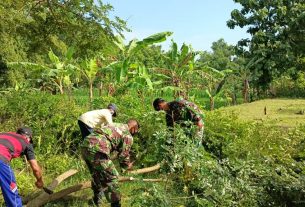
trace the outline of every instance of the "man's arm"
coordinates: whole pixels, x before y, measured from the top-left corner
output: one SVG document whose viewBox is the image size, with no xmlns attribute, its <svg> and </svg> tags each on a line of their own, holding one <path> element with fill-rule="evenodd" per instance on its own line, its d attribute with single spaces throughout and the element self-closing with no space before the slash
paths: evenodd
<svg viewBox="0 0 305 207">
<path fill-rule="evenodd" d="M 29 160 L 30 165 L 33 171 L 33 173 L 37 181 L 36 180 L 35 184 L 38 188 L 42 188 L 44 185 L 42 178 L 42 172 L 40 167 L 35 159 L 31 160 Z"/>
<path fill-rule="evenodd" d="M 198 130 L 203 130 L 204 128 L 204 124 L 201 118 L 196 124 L 198 126 Z"/>
<path fill-rule="evenodd" d="M 121 151 L 120 149 L 119 158 L 119 162 L 121 167 L 125 169 L 130 169 L 132 166 L 132 164 L 130 160 L 130 152 L 133 141 L 133 139 L 131 135 L 125 135 L 123 138 L 123 143 Z"/>
<path fill-rule="evenodd" d="M 109 125 L 113 125 L 112 115 L 109 110 L 110 109 L 102 109 L 101 111 L 100 109 L 99 116 L 100 118 L 105 120 L 108 126 Z"/>
</svg>

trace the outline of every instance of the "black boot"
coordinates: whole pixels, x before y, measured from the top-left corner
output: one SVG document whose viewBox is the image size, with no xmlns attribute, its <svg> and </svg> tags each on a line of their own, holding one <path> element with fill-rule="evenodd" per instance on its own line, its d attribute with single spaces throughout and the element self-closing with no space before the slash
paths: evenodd
<svg viewBox="0 0 305 207">
<path fill-rule="evenodd" d="M 113 203 L 111 203 L 111 207 L 121 207 L 120 201 Z"/>
</svg>

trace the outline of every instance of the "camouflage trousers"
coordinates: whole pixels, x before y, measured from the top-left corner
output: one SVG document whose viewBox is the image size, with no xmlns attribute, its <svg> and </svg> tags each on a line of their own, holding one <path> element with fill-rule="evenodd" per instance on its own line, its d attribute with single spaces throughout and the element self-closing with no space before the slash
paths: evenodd
<svg viewBox="0 0 305 207">
<path fill-rule="evenodd" d="M 120 191 L 119 193 L 118 178 L 119 174 L 115 167 L 113 163 L 108 157 L 108 156 L 102 153 L 98 152 L 92 152 L 86 148 L 82 148 L 82 155 L 87 165 L 92 176 L 92 189 L 94 193 L 93 201 L 97 204 L 101 203 L 102 196 L 105 195 L 106 199 L 111 203 L 115 203 L 120 202 L 121 198 Z"/>
</svg>

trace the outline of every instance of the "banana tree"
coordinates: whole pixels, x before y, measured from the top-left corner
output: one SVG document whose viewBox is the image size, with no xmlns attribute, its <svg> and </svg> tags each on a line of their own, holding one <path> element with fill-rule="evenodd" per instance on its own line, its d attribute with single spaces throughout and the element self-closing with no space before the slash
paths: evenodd
<svg viewBox="0 0 305 207">
<path fill-rule="evenodd" d="M 157 33 L 148 37 L 147 37 L 140 41 L 135 39 L 130 41 L 129 44 L 125 45 L 122 38 L 118 37 L 115 43 L 120 51 L 119 60 L 113 63 L 112 62 L 112 67 L 116 72 L 116 82 L 124 86 L 128 83 L 130 85 L 139 86 L 145 84 L 148 88 L 152 88 L 152 84 L 149 77 L 145 67 L 138 65 L 135 70 L 135 62 L 133 62 L 133 58 L 136 53 L 140 50 L 148 46 L 165 41 L 168 36 L 172 35 L 172 32 L 160 32 L 162 33 Z"/>
<path fill-rule="evenodd" d="M 131 64 L 130 66 L 131 70 L 133 68 L 135 69 L 134 72 L 130 72 L 129 74 L 131 74 L 127 82 L 126 86 L 138 89 L 144 89 L 153 90 L 154 88 L 154 84 L 152 81 L 147 69 L 144 65 L 135 64 Z"/>
<path fill-rule="evenodd" d="M 95 58 L 93 58 L 89 60 L 85 59 L 81 64 L 81 70 L 83 74 L 86 78 L 88 82 L 89 88 L 89 98 L 91 103 L 93 99 L 93 84 L 99 70 L 98 64 L 97 63 L 97 59 Z"/>
<path fill-rule="evenodd" d="M 220 71 L 208 66 L 209 65 L 205 65 L 199 70 L 197 70 L 197 71 L 206 82 L 203 84 L 206 84 L 206 88 L 205 92 L 208 96 L 210 101 L 210 109 L 211 111 L 214 110 L 215 103 L 215 99 L 220 93 L 226 81 L 229 74 L 232 73 L 232 70 L 228 70 L 230 69 Z"/>
<path fill-rule="evenodd" d="M 57 57 L 51 49 L 48 54 L 49 58 L 50 59 L 52 64 L 48 71 L 44 72 L 45 77 L 50 79 L 50 80 L 59 90 L 61 94 L 64 94 L 64 89 L 65 85 L 68 89 L 71 89 L 72 83 L 71 79 L 71 75 L 76 71 L 78 70 L 78 67 L 72 64 L 71 64 L 74 51 L 74 50 L 71 46 L 67 51 L 65 55 L 62 59 L 61 61 L 58 55 Z"/>
<path fill-rule="evenodd" d="M 38 83 L 43 84 L 43 87 L 49 88 L 53 91 L 53 87 L 57 88 L 61 94 L 64 94 L 64 87 L 71 89 L 72 83 L 71 78 L 73 74 L 75 74 L 78 69 L 75 65 L 72 64 L 73 60 L 72 57 L 74 52 L 73 48 L 69 47 L 67 51 L 62 60 L 51 50 L 49 51 L 48 56 L 50 60 L 51 64 L 49 65 L 44 65 L 35 63 L 27 62 L 11 62 L 7 64 L 11 67 L 19 67 L 29 69 L 32 73 L 36 73 L 40 77 L 36 79 Z"/>
<path fill-rule="evenodd" d="M 190 77 L 192 76 L 194 70 L 195 64 L 195 58 L 199 53 L 193 51 L 191 47 L 185 44 L 183 44 L 179 50 L 176 42 L 172 41 L 171 49 L 168 53 L 164 55 L 164 57 L 167 63 L 167 67 L 165 70 L 169 71 L 171 78 L 171 83 L 170 83 L 174 89 L 180 89 L 178 90 L 174 90 L 174 95 L 175 97 L 180 96 L 186 96 L 185 92 L 188 93 L 191 81 Z"/>
</svg>

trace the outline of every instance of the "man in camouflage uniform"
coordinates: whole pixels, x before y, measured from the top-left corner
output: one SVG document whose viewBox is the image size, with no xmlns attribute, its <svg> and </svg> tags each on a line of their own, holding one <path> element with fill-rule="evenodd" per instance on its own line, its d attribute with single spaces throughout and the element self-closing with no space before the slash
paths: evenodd
<svg viewBox="0 0 305 207">
<path fill-rule="evenodd" d="M 171 131 L 174 127 L 174 124 L 178 124 L 185 129 L 185 133 L 189 136 L 194 137 L 194 140 L 197 145 L 201 145 L 203 137 L 204 124 L 203 119 L 203 113 L 196 104 L 190 102 L 183 99 L 178 99 L 171 102 L 167 102 L 161 98 L 156 98 L 153 103 L 154 109 L 157 111 L 164 110 L 166 113 L 166 122 L 167 126 Z M 195 125 L 195 133 L 191 130 Z"/>
<path fill-rule="evenodd" d="M 133 141 L 132 135 L 138 132 L 139 126 L 138 122 L 132 118 L 127 124 L 116 124 L 112 126 L 105 126 L 99 129 L 95 129 L 94 132 L 87 136 L 82 145 L 82 154 L 92 176 L 92 189 L 94 193 L 93 201 L 95 205 L 99 206 L 101 203 L 103 194 L 105 195 L 107 200 L 111 203 L 111 207 L 119 207 L 121 206 L 120 202 L 121 198 L 118 186 L 118 178 L 119 174 L 110 158 L 111 152 L 115 151 L 119 152 L 118 157 L 120 165 L 123 169 L 127 170 L 131 169 L 132 165 L 130 161 L 130 151 Z"/>
</svg>

